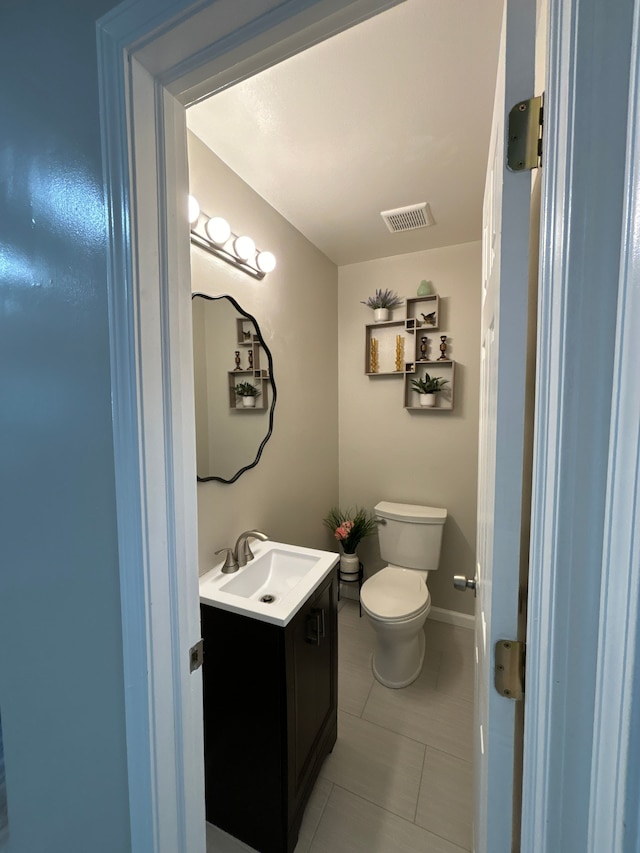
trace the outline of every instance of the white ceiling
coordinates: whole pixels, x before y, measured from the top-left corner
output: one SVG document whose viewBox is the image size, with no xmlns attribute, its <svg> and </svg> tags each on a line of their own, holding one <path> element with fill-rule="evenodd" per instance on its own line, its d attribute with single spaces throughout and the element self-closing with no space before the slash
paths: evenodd
<svg viewBox="0 0 640 853">
<path fill-rule="evenodd" d="M 502 0 L 410 0 L 305 51 L 187 110 L 188 127 L 206 143 L 222 160 L 334 262 L 340 265 L 481 239 L 482 201 L 496 70 Z M 432 227 L 398 234 L 389 233 L 379 211 L 427 201 L 437 224 Z"/>
</svg>

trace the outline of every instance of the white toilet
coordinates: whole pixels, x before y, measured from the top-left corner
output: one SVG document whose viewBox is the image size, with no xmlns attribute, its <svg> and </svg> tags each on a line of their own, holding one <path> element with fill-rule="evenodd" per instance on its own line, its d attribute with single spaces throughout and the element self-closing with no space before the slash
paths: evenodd
<svg viewBox="0 0 640 853">
<path fill-rule="evenodd" d="M 361 605 L 376 633 L 377 642 L 372 662 L 374 676 L 382 684 L 391 688 L 402 688 L 413 682 L 419 675 L 423 664 L 425 649 L 425 636 L 423 627 L 431 607 L 430 595 L 427 586 L 428 572 L 438 570 L 443 529 L 447 514 L 446 509 L 416 505 L 402 504 L 382 501 L 373 508 L 379 523 L 378 531 L 381 557 L 390 564 L 364 582 L 361 591 Z"/>
</svg>

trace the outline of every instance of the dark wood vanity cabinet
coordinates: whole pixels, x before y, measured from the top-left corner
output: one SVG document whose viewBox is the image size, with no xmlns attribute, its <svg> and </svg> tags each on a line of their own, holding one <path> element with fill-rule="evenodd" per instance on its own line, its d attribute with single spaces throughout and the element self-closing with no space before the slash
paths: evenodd
<svg viewBox="0 0 640 853">
<path fill-rule="evenodd" d="M 326 755 L 332 750 L 337 734 L 337 573 L 335 567 L 285 628 L 203 604 L 201 610 L 204 651 L 203 667 L 206 819 L 262 853 L 290 853 L 295 847 L 305 806 Z"/>
</svg>

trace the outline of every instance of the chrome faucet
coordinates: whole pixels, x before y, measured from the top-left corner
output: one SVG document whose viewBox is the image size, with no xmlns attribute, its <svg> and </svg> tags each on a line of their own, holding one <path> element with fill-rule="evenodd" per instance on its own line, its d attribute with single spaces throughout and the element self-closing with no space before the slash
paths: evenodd
<svg viewBox="0 0 640 853">
<path fill-rule="evenodd" d="M 249 538 L 256 538 L 262 541 L 268 541 L 268 536 L 261 532 L 256 530 L 250 530 L 241 534 L 238 538 L 234 548 L 223 548 L 215 552 L 216 555 L 221 553 L 226 552 L 226 557 L 222 569 L 222 573 L 232 573 L 237 571 L 240 567 L 244 567 L 248 562 L 254 559 L 254 555 L 251 550 L 248 541 Z"/>
<path fill-rule="evenodd" d="M 239 567 L 236 556 L 231 548 L 223 548 L 213 552 L 217 555 L 226 551 L 226 557 L 223 565 L 221 569 L 222 573 L 232 573 L 237 571 Z"/>
<path fill-rule="evenodd" d="M 257 530 L 250 530 L 240 534 L 237 540 L 234 551 L 234 555 L 237 561 L 238 567 L 243 567 L 250 561 L 254 559 L 254 555 L 251 550 L 248 541 L 249 538 L 255 538 L 264 541 L 268 541 L 268 536 Z"/>
</svg>

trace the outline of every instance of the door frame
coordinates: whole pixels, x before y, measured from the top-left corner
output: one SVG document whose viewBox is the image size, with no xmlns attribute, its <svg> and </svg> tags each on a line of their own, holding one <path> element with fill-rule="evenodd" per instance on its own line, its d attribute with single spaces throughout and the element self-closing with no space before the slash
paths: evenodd
<svg viewBox="0 0 640 853">
<path fill-rule="evenodd" d="M 604 0 L 549 0 L 539 284 L 536 399 L 527 642 L 522 831 L 522 853 L 564 850 L 619 851 L 625 816 L 625 799 L 638 785 L 626 772 L 630 707 L 640 699 L 640 689 L 631 677 L 637 617 L 635 603 L 618 609 L 620 589 L 638 591 L 638 546 L 632 549 L 629 536 L 637 519 L 638 479 L 616 503 L 620 470 L 637 473 L 640 444 L 637 425 L 630 431 L 618 404 L 621 384 L 634 388 L 632 409 L 637 415 L 638 385 L 629 337 L 623 334 L 640 320 L 636 295 L 635 314 L 623 315 L 631 306 L 630 251 L 627 229 L 623 228 L 624 187 L 633 171 L 634 155 L 626 140 L 631 55 L 638 61 L 637 37 L 631 49 L 629 34 L 634 31 L 634 0 L 612 6 Z M 604 389 L 602 406 L 593 406 L 593 386 Z M 621 544 L 614 569 L 613 538 Z M 594 45 L 600 45 L 603 53 L 594 61 Z M 614 659 L 625 649 L 625 660 Z"/>
<path fill-rule="evenodd" d="M 189 673 L 189 648 L 200 638 L 198 585 L 195 444 L 192 364 L 189 229 L 186 207 L 188 184 L 185 106 L 246 77 L 397 4 L 400 0 L 227 0 L 127 0 L 97 22 L 98 69 L 105 200 L 109 219 L 108 264 L 107 268 L 112 401 L 125 688 L 125 711 L 132 852 L 192 853 L 205 848 L 201 673 Z"/>
<path fill-rule="evenodd" d="M 185 106 L 396 4 L 391 0 L 255 0 L 241 4 L 231 0 L 127 0 L 97 22 L 97 32 L 105 197 L 109 215 L 108 278 L 113 411 L 132 851 L 192 851 L 204 848 L 204 806 L 202 794 L 202 723 L 196 719 L 202 688 L 199 674 L 189 675 L 186 651 L 198 637 L 194 427 L 187 412 L 191 401 L 188 227 L 180 205 L 187 193 Z M 612 647 L 596 638 L 615 636 L 632 657 L 637 615 L 631 607 L 622 623 L 612 598 L 600 597 L 599 578 L 606 582 L 616 559 L 630 589 L 637 590 L 637 543 L 619 555 L 610 546 L 602 572 L 606 513 L 622 502 L 623 514 L 637 513 L 638 488 L 619 477 L 638 456 L 638 438 L 617 408 L 613 417 L 614 453 L 609 461 L 609 418 L 598 417 L 576 448 L 575 433 L 591 415 L 585 394 L 594 369 L 587 342 L 593 329 L 580 309 L 595 297 L 604 269 L 618 270 L 621 245 L 621 217 L 616 221 L 616 192 L 622 209 L 623 178 L 604 185 L 596 158 L 620 153 L 604 120 L 595 133 L 579 134 L 583 114 L 603 115 L 595 94 L 628 90 L 629 64 L 619 59 L 599 66 L 597 82 L 586 72 L 594 38 L 627 26 L 628 7 L 611 9 L 605 0 L 550 0 L 547 87 L 547 132 L 541 237 L 538 392 L 533 494 L 522 850 L 552 853 L 576 817 L 597 827 L 601 849 L 614 849 L 614 833 L 620 833 L 625 799 L 637 799 L 638 785 L 623 772 L 630 714 L 640 697 L 640 681 L 618 677 L 619 692 L 602 704 Z M 630 312 L 616 329 L 607 304 L 606 322 L 625 357 L 613 364 L 614 346 L 605 347 L 598 372 L 640 396 L 627 360 L 640 312 L 631 284 L 638 239 L 631 233 L 625 241 L 620 307 Z M 556 737 L 572 723 L 568 673 L 581 701 L 581 727 L 596 737 L 593 755 L 579 756 L 571 740 Z M 565 500 L 582 466 L 602 457 L 595 475 L 608 501 Z M 593 179 L 594 191 L 606 197 L 579 211 L 573 202 L 580 194 L 580 166 Z M 569 667 L 567 653 L 586 638 L 594 637 L 592 666 Z M 629 207 L 635 211 L 639 197 L 634 136 L 629 145 L 628 174 L 634 181 Z M 606 822 L 600 794 L 610 781 L 618 795 L 618 807 Z M 575 555 L 576 531 L 591 531 L 586 565 Z M 619 718 L 627 736 L 606 744 L 606 722 Z M 599 775 L 591 791 L 573 783 L 592 776 L 592 757 Z M 599 582 L 584 584 L 586 567 Z M 579 262 L 581 248 L 593 267 Z M 563 393 L 569 381 L 579 394 Z M 618 98 L 607 109 L 623 109 Z"/>
</svg>

